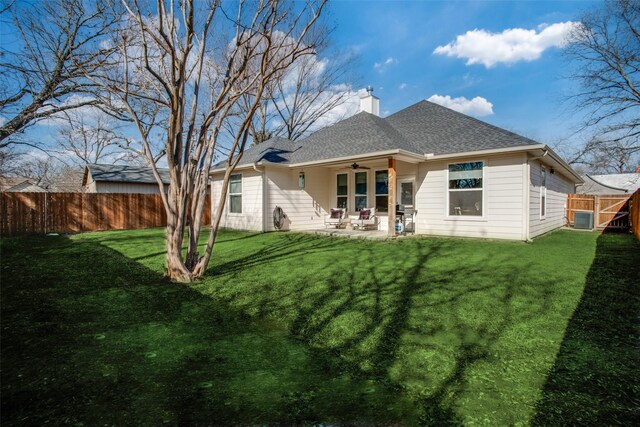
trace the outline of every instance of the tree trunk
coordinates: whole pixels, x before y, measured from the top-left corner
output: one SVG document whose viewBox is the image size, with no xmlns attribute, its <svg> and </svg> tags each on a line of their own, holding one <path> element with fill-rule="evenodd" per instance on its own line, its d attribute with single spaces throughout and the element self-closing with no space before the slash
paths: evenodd
<svg viewBox="0 0 640 427">
<path fill-rule="evenodd" d="M 166 241 L 166 269 L 165 276 L 173 281 L 183 283 L 190 283 L 193 279 L 192 274 L 185 264 L 182 257 L 182 248 L 184 232 L 184 219 L 180 214 L 180 201 L 179 192 L 177 189 L 170 187 L 168 193 L 168 200 L 169 210 L 167 214 Z"/>
<path fill-rule="evenodd" d="M 176 230 L 172 227 L 167 226 L 166 241 L 166 269 L 165 276 L 173 281 L 183 283 L 188 283 L 192 281 L 192 275 L 186 267 L 182 259 L 182 239 L 178 238 L 179 234 L 175 232 Z"/>
</svg>

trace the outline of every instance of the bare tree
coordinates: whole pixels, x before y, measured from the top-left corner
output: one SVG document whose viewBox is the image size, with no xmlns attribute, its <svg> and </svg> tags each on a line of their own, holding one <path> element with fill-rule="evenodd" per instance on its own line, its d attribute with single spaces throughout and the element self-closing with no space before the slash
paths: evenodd
<svg viewBox="0 0 640 427">
<path fill-rule="evenodd" d="M 0 148 L 21 142 L 16 136 L 30 125 L 65 111 L 98 103 L 94 93 L 95 86 L 86 78 L 87 73 L 92 74 L 108 60 L 114 48 L 106 48 L 102 43 L 107 35 L 118 26 L 119 14 L 111 8 L 110 0 L 50 0 L 40 1 L 4 2 L 2 21 L 5 40 L 0 55 L 0 112 L 7 120 L 0 127 Z"/>
<path fill-rule="evenodd" d="M 354 95 L 350 84 L 356 79 L 351 72 L 355 55 L 338 52 L 332 55 L 323 55 L 329 44 L 326 28 L 320 28 L 314 34 L 315 40 L 314 44 L 318 47 L 314 54 L 301 57 L 266 88 L 266 96 L 264 102 L 259 105 L 252 127 L 253 144 L 258 144 L 274 136 L 279 136 L 294 141 L 307 135 L 318 127 L 332 124 L 345 118 L 344 114 L 335 114 L 339 107 L 350 101 Z"/>
<path fill-rule="evenodd" d="M 637 142 L 631 139 L 624 139 L 611 143 L 610 141 L 604 142 L 596 138 L 592 138 L 585 144 L 576 150 L 572 150 L 565 147 L 560 147 L 560 151 L 564 153 L 569 162 L 573 167 L 581 169 L 587 173 L 599 173 L 603 174 L 612 173 L 623 173 L 634 172 L 640 160 L 639 151 L 633 149 L 633 145 Z"/>
<path fill-rule="evenodd" d="M 166 239 L 166 275 L 174 281 L 189 282 L 204 275 L 211 257 L 225 203 L 229 178 L 244 152 L 254 115 L 270 82 L 299 58 L 313 52 L 315 48 L 306 38 L 325 6 L 325 1 L 289 2 L 279 0 L 248 2 L 242 0 L 235 2 L 185 0 L 181 2 L 160 0 L 152 7 L 145 7 L 135 0 L 123 0 L 130 21 L 113 44 L 119 48 L 120 66 L 94 80 L 116 97 L 136 127 L 143 146 L 142 152 L 153 172 L 159 186 L 163 186 L 154 161 L 156 154 L 152 147 L 150 135 L 162 133 L 170 178 L 169 192 L 161 194 L 167 216 Z M 216 201 L 213 223 L 202 255 L 197 251 L 204 209 L 210 170 L 218 145 L 226 145 L 228 154 L 224 162 L 225 171 L 221 197 Z M 251 99 L 250 108 L 241 114 L 240 103 L 244 96 Z M 186 256 L 181 255 L 186 231 L 188 235 Z M 222 130 L 226 127 L 234 128 L 232 136 Z"/>
<path fill-rule="evenodd" d="M 130 160 L 135 154 L 131 141 L 122 135 L 122 125 L 113 118 L 104 114 L 99 114 L 95 111 L 89 113 L 85 108 L 66 113 L 64 123 L 59 129 L 57 141 L 55 145 L 61 157 L 78 166 L 82 166 L 92 163 L 113 163 Z"/>
<path fill-rule="evenodd" d="M 23 156 L 17 164 L 13 174 L 19 176 L 29 178 L 37 185 L 45 189 L 49 189 L 55 182 L 58 176 L 60 176 L 66 166 L 54 157 L 50 156 Z"/>
<path fill-rule="evenodd" d="M 7 147 L 0 150 L 0 176 L 13 176 L 16 172 L 21 157 L 21 153 L 16 152 L 16 150 L 11 147 Z"/>
<path fill-rule="evenodd" d="M 573 97 L 577 108 L 587 113 L 584 128 L 593 132 L 594 136 L 576 156 L 576 161 L 588 163 L 605 154 L 617 153 L 617 162 L 624 161 L 625 165 L 618 164 L 617 169 L 623 169 L 631 166 L 625 163 L 633 158 L 635 153 L 640 152 L 640 3 L 636 0 L 608 0 L 602 7 L 584 16 L 572 32 L 566 51 L 568 57 L 573 63 L 573 73 L 570 77 L 579 83 L 580 90 Z"/>
<path fill-rule="evenodd" d="M 342 56 L 338 55 L 332 58 L 320 59 L 317 55 L 301 57 L 293 67 L 270 87 L 269 97 L 281 124 L 273 130 L 274 134 L 294 141 L 306 135 L 320 122 L 326 119 L 328 113 L 347 102 L 352 96 L 351 87 L 345 82 L 351 68 L 352 56 Z M 335 116 L 332 121 L 336 122 L 345 118 L 341 116 Z"/>
</svg>

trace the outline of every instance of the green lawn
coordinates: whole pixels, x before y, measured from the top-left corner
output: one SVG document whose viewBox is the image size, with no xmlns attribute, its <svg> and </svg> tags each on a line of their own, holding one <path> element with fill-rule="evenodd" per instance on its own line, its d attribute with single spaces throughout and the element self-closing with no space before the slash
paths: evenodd
<svg viewBox="0 0 640 427">
<path fill-rule="evenodd" d="M 163 281 L 163 230 L 154 229 L 57 237 L 7 238 L 1 240 L 2 328 L 1 357 L 2 425 L 69 424 L 73 425 L 250 424 L 427 425 L 628 424 L 637 418 L 639 362 L 637 351 L 640 273 L 640 245 L 632 236 L 559 231 L 529 243 L 430 238 L 385 242 L 344 240 L 290 233 L 254 234 L 224 231 L 219 239 L 207 278 L 191 287 Z"/>
</svg>

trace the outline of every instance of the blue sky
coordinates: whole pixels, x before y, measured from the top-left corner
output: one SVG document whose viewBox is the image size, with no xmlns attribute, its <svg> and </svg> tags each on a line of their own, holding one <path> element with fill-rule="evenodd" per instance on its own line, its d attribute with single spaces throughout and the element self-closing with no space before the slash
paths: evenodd
<svg viewBox="0 0 640 427">
<path fill-rule="evenodd" d="M 598 6 L 600 2 L 584 1 L 474 1 L 468 2 L 446 1 L 351 1 L 333 0 L 329 6 L 327 21 L 335 28 L 331 38 L 336 49 L 355 52 L 358 59 L 351 64 L 354 74 L 361 76 L 357 82 L 351 82 L 354 90 L 373 85 L 374 94 L 380 98 L 380 111 L 384 117 L 424 99 L 431 99 L 455 109 L 459 107 L 468 109 L 461 112 L 558 148 L 561 153 L 571 151 L 571 145 L 581 145 L 585 135 L 573 135 L 581 122 L 565 99 L 572 90 L 572 83 L 564 77 L 569 73 L 569 65 L 563 58 L 559 45 L 569 27 L 586 11 Z M 46 144 L 56 139 L 58 134 L 45 123 L 33 127 L 29 133 L 32 138 Z M 454 101 L 454 107 L 446 104 Z"/>
<path fill-rule="evenodd" d="M 570 70 L 558 47 L 550 46 L 540 37 L 559 37 L 558 31 L 541 33 L 554 24 L 575 22 L 584 11 L 597 6 L 598 2 L 578 1 L 505 1 L 443 2 L 421 1 L 334 1 L 331 5 L 331 21 L 335 26 L 333 37 L 336 46 L 356 51 L 359 55 L 358 71 L 362 78 L 361 85 L 373 85 L 375 93 L 380 99 L 382 113 L 390 114 L 421 100 L 436 95 L 454 98 L 463 97 L 469 100 L 480 97 L 492 104 L 491 115 L 474 114 L 480 119 L 530 137 L 544 143 L 555 143 L 570 136 L 580 123 L 564 99 L 571 90 L 571 82 L 565 77 Z M 498 44 L 506 31 L 515 29 L 527 30 L 521 42 L 539 43 L 542 50 L 538 59 L 500 62 Z M 484 30 L 483 50 L 485 57 L 491 57 L 494 51 L 498 62 L 491 63 L 489 68 L 482 63 L 467 64 L 469 57 L 464 55 L 465 48 L 474 49 L 480 44 L 467 37 L 448 48 L 462 52 L 461 57 L 433 53 L 439 47 L 455 43 L 458 37 L 474 30 Z"/>
</svg>

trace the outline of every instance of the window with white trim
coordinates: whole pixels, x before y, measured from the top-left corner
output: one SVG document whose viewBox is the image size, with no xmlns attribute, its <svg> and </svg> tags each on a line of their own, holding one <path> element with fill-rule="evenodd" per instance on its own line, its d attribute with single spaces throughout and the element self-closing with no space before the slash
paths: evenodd
<svg viewBox="0 0 640 427">
<path fill-rule="evenodd" d="M 414 191 L 413 193 L 414 181 L 412 180 L 402 180 L 399 187 L 400 203 L 406 207 L 414 207 Z"/>
<path fill-rule="evenodd" d="M 336 195 L 337 193 L 336 207 L 338 208 L 347 209 L 348 193 L 348 174 L 342 173 L 336 176 L 337 180 Z"/>
<path fill-rule="evenodd" d="M 242 174 L 232 174 L 229 179 L 229 213 L 242 213 Z"/>
<path fill-rule="evenodd" d="M 448 165 L 448 197 L 449 201 L 448 216 L 483 216 L 483 169 L 484 165 L 482 161 L 468 162 Z"/>
<path fill-rule="evenodd" d="M 375 206 L 376 212 L 388 212 L 388 170 L 380 170 L 375 172 Z"/>
<path fill-rule="evenodd" d="M 546 215 L 547 206 L 546 175 L 546 168 L 543 166 L 541 166 L 540 187 L 540 215 L 541 219 L 544 219 Z"/>
<path fill-rule="evenodd" d="M 367 172 L 357 172 L 354 174 L 355 182 L 355 210 L 359 211 L 367 208 Z"/>
</svg>

